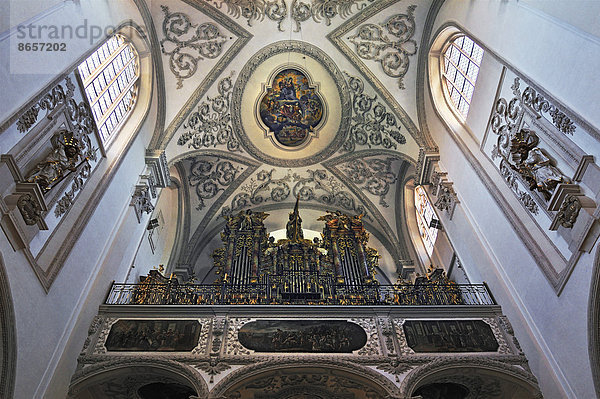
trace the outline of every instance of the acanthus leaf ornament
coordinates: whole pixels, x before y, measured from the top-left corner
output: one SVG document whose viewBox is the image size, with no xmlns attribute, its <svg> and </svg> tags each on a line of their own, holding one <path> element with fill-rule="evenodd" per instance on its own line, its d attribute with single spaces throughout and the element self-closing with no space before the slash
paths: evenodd
<svg viewBox="0 0 600 399">
<path fill-rule="evenodd" d="M 372 159 L 355 159 L 341 166 L 342 171 L 346 174 L 350 181 L 371 194 L 380 197 L 379 204 L 385 207 L 390 207 L 385 200 L 390 188 L 396 181 L 397 177 L 392 171 L 391 165 L 394 160 L 393 158 L 379 159 L 376 158 Z"/>
<path fill-rule="evenodd" d="M 409 63 L 409 57 L 417 53 L 417 46 L 416 41 L 412 38 L 415 32 L 415 24 L 414 11 L 417 5 L 412 5 L 408 7 L 406 14 L 397 14 L 392 16 L 385 22 L 379 25 L 368 23 L 359 27 L 357 33 L 353 36 L 349 37 L 349 41 L 355 45 L 355 50 L 358 56 L 366 60 L 372 60 L 380 63 L 385 73 L 389 76 L 394 78 L 398 78 L 398 84 L 400 89 L 404 89 L 403 77 L 408 73 Z"/>
<path fill-rule="evenodd" d="M 208 361 L 201 362 L 196 365 L 197 368 L 202 370 L 206 372 L 210 377 L 209 383 L 214 383 L 214 376 L 219 374 L 224 371 L 225 371 L 232 367 L 225 362 L 220 360 L 215 356 L 211 356 Z"/>
<path fill-rule="evenodd" d="M 188 181 L 191 187 L 195 187 L 198 198 L 200 202 L 196 209 L 199 210 L 203 209 L 205 206 L 204 200 L 214 198 L 217 194 L 234 181 L 241 169 L 233 165 L 233 163 L 227 160 L 221 160 L 217 158 L 217 160 L 199 159 L 194 160 L 190 167 L 190 175 Z"/>
<path fill-rule="evenodd" d="M 274 178 L 275 169 L 259 171 L 255 177 L 251 179 L 249 183 L 241 187 L 242 192 L 235 195 L 229 206 L 222 207 L 221 215 L 226 216 L 245 208 L 268 202 L 282 202 L 289 198 L 291 193 L 295 197 L 299 197 L 301 201 L 315 201 L 328 206 L 335 207 L 358 214 L 364 214 L 366 218 L 371 219 L 363 205 L 359 203 L 349 191 L 345 190 L 343 184 L 325 170 L 319 169 L 306 171 L 307 176 L 301 175 L 288 170 L 287 174 L 280 178 Z"/>
<path fill-rule="evenodd" d="M 377 96 L 372 97 L 364 93 L 364 83 L 359 78 L 351 76 L 346 73 L 352 97 L 352 107 L 353 111 L 352 124 L 346 141 L 343 145 L 343 150 L 349 152 L 354 151 L 356 145 L 368 146 L 369 148 L 379 146 L 388 149 L 396 149 L 398 144 L 406 144 L 406 139 L 404 135 L 400 133 L 400 126 L 395 115 L 388 111 L 387 107 L 380 102 L 376 102 Z"/>
<path fill-rule="evenodd" d="M 236 137 L 231 126 L 231 91 L 233 87 L 232 76 L 229 76 L 219 81 L 217 88 L 219 94 L 214 98 L 207 97 L 207 101 L 200 104 L 195 112 L 192 112 L 183 126 L 187 131 L 182 134 L 176 143 L 183 146 L 188 142 L 188 146 L 197 149 L 204 148 L 217 147 L 217 145 L 225 145 L 228 151 L 240 151 L 239 142 Z"/>
<path fill-rule="evenodd" d="M 391 374 L 394 375 L 396 382 L 399 382 L 399 375 L 411 370 L 414 366 L 410 364 L 403 363 L 396 359 L 393 359 L 388 362 L 378 364 L 376 367 L 378 369 Z"/>
<path fill-rule="evenodd" d="M 352 12 L 353 6 L 356 6 L 357 10 L 363 9 L 368 4 L 375 0 L 312 0 L 311 2 L 298 0 L 292 0 L 288 9 L 289 0 L 225 0 L 221 1 L 213 0 L 204 0 L 214 4 L 216 8 L 221 9 L 224 3 L 227 7 L 227 12 L 234 18 L 242 18 L 246 19 L 248 26 L 252 26 L 254 22 L 261 22 L 266 18 L 271 21 L 276 22 L 279 31 L 285 31 L 282 24 L 285 19 L 289 16 L 295 24 L 295 32 L 301 31 L 301 24 L 312 18 L 314 22 L 319 23 L 323 20 L 329 27 L 332 19 L 339 15 L 342 18 L 347 18 Z"/>
<path fill-rule="evenodd" d="M 52 88 L 51 91 L 46 94 L 20 116 L 16 123 L 17 129 L 20 133 L 26 133 L 37 121 L 38 115 L 40 110 L 46 110 L 50 112 L 58 106 L 62 104 L 66 104 L 68 100 L 72 98 L 74 94 L 75 86 L 72 82 L 70 77 L 68 75 L 65 79 L 66 92 L 61 83 Z"/>
<path fill-rule="evenodd" d="M 223 46 L 227 39 L 219 30 L 218 26 L 209 22 L 198 25 L 191 23 L 189 16 L 181 12 L 177 12 L 171 13 L 167 6 L 162 5 L 161 7 L 165 15 L 162 26 L 164 38 L 160 42 L 162 54 L 170 56 L 169 67 L 177 79 L 177 89 L 182 88 L 183 80 L 191 77 L 196 73 L 199 61 L 217 58 L 222 52 Z"/>
</svg>

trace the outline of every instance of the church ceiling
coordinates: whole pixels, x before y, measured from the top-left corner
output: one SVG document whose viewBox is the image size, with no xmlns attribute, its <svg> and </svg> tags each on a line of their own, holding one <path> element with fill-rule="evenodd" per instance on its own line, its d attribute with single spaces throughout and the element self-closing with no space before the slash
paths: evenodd
<svg viewBox="0 0 600 399">
<path fill-rule="evenodd" d="M 365 214 L 365 222 L 387 257 L 398 266 L 411 263 L 402 223 L 396 220 L 404 211 L 402 186 L 426 142 L 416 127 L 417 60 L 422 31 L 431 1 L 379 0 L 273 0 L 184 0 L 151 3 L 151 9 L 161 49 L 166 91 L 166 128 L 160 147 L 166 150 L 172 173 L 180 185 L 182 206 L 187 208 L 180 222 L 185 230 L 179 264 L 194 264 L 208 241 L 214 240 L 223 224 L 221 215 L 251 208 L 278 215 L 265 223 L 270 230 L 281 229 L 297 195 L 305 211 L 316 216 L 325 209 Z"/>
</svg>

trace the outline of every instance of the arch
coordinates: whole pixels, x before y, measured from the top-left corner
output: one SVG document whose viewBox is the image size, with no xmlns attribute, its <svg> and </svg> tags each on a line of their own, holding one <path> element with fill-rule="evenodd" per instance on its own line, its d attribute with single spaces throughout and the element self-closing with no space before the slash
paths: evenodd
<svg viewBox="0 0 600 399">
<path fill-rule="evenodd" d="M 541 397 L 541 393 L 534 375 L 520 367 L 498 361 L 482 358 L 451 357 L 453 358 L 437 359 L 429 363 L 420 366 L 412 370 L 401 383 L 400 392 L 408 399 L 419 387 L 436 382 L 450 382 L 464 386 L 471 391 L 495 388 L 481 384 L 481 379 L 490 383 L 485 385 L 496 385 L 497 387 L 514 386 L 520 395 L 515 397 L 535 399 Z M 482 396 L 468 396 L 469 399 Z"/>
<path fill-rule="evenodd" d="M 16 372 L 17 338 L 15 327 L 15 317 L 12 297 L 2 255 L 0 253 L 0 338 L 1 342 L 0 351 L 0 397 L 9 399 L 13 397 L 14 392 Z"/>
<path fill-rule="evenodd" d="M 591 281 L 588 310 L 588 326 L 589 356 L 594 385 L 597 397 L 600 397 L 600 247 L 597 248 L 595 257 Z"/>
<path fill-rule="evenodd" d="M 342 389 L 357 389 L 361 392 L 368 392 L 376 395 L 371 397 L 399 398 L 398 389 L 391 381 L 372 369 L 342 361 L 319 359 L 312 359 L 299 357 L 294 359 L 289 358 L 272 360 L 268 362 L 259 363 L 237 369 L 215 385 L 207 398 L 214 399 L 225 397 L 238 390 L 251 388 L 261 390 L 261 382 L 268 381 L 270 386 L 269 394 L 285 396 L 286 389 L 293 387 L 300 390 L 310 387 L 312 388 L 312 394 L 324 393 L 332 395 L 332 391 L 327 389 L 327 384 L 334 380 L 340 382 Z M 346 387 L 343 381 L 349 381 Z M 281 386 L 276 388 L 281 381 Z"/>
<path fill-rule="evenodd" d="M 208 386 L 199 373 L 190 366 L 171 360 L 160 358 L 136 358 L 116 357 L 110 360 L 94 364 L 77 371 L 73 376 L 68 394 L 68 398 L 77 398 L 86 391 L 109 381 L 114 382 L 120 379 L 126 379 L 127 388 L 136 390 L 142 386 L 155 381 L 176 383 L 190 387 L 195 390 L 199 398 L 204 398 L 208 396 Z"/>
</svg>

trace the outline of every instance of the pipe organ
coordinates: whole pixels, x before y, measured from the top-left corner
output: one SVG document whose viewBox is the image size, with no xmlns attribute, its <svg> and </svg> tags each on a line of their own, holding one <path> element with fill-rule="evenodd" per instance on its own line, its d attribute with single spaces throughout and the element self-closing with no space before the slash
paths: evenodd
<svg viewBox="0 0 600 399">
<path fill-rule="evenodd" d="M 337 301 L 337 295 L 361 297 L 367 294 L 365 288 L 378 286 L 374 276 L 378 260 L 377 251 L 367 246 L 368 234 L 365 230 L 362 221 L 362 215 L 349 216 L 339 212 L 330 212 L 318 219 L 325 222 L 322 239 L 308 240 L 303 237 L 302 222 L 299 212 L 298 199 L 286 225 L 286 238 L 276 241 L 267 235 L 263 222 L 269 214 L 262 212 L 241 212 L 235 215 L 226 216 L 226 226 L 221 236 L 224 246 L 213 253 L 216 268 L 219 276 L 217 283 L 230 290 L 226 295 L 243 288 L 246 294 L 253 289 L 274 300 L 286 303 L 303 302 L 312 302 L 324 303 Z"/>
</svg>

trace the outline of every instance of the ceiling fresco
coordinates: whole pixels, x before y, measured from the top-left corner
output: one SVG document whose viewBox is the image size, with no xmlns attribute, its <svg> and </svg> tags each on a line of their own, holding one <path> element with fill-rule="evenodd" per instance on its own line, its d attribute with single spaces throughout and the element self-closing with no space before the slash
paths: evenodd
<svg viewBox="0 0 600 399">
<path fill-rule="evenodd" d="M 410 271 L 414 259 L 404 220 L 404 182 L 413 175 L 420 151 L 428 142 L 416 125 L 417 62 L 423 27 L 432 1 L 378 0 L 305 0 L 226 0 L 222 1 L 185 0 L 153 3 L 151 9 L 161 49 L 165 77 L 167 112 L 166 128 L 159 145 L 166 152 L 179 197 L 176 206 L 180 207 L 177 237 L 171 261 L 201 277 L 209 271 L 211 250 L 219 245 L 219 234 L 224 224 L 222 216 L 251 208 L 272 214 L 264 223 L 271 232 L 283 227 L 296 198 L 300 198 L 300 209 L 307 228 L 320 232 L 322 226 L 309 222 L 329 210 L 339 210 L 351 214 L 363 213 L 365 223 L 382 258 L 386 275 L 393 280 L 397 271 Z"/>
</svg>

